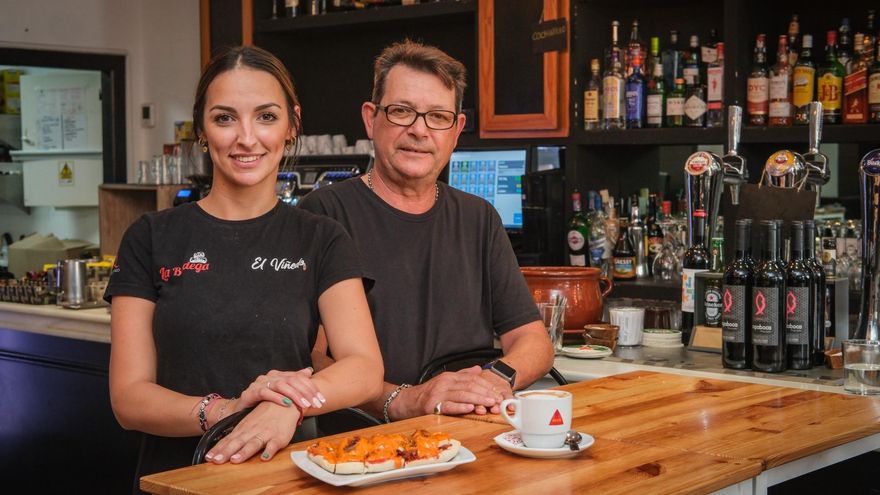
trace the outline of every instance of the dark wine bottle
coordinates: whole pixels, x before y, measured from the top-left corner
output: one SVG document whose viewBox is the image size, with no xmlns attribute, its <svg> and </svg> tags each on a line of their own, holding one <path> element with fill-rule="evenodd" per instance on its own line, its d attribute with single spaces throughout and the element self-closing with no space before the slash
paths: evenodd
<svg viewBox="0 0 880 495">
<path fill-rule="evenodd" d="M 704 245 L 706 220 L 705 212 L 696 210 L 693 214 L 693 230 L 691 244 L 682 257 L 682 265 L 683 269 L 682 282 L 682 339 L 685 346 L 689 343 L 694 324 L 696 273 L 708 271 L 710 262 L 709 255 Z"/>
<path fill-rule="evenodd" d="M 722 363 L 725 368 L 746 369 L 750 367 L 752 360 L 750 311 L 752 288 L 754 281 L 751 254 L 751 219 L 742 219 L 736 221 L 736 257 L 728 266 L 723 276 L 722 291 Z"/>
<path fill-rule="evenodd" d="M 825 315 L 826 299 L 826 281 L 823 263 L 817 258 L 815 249 L 816 227 L 813 220 L 805 220 L 804 225 L 804 257 L 812 269 L 814 278 L 813 293 L 814 308 L 813 337 L 813 366 L 819 366 L 825 363 L 825 352 L 826 319 Z"/>
<path fill-rule="evenodd" d="M 804 235 L 804 226 L 802 221 L 792 221 L 791 226 L 790 260 L 786 266 L 785 325 L 787 365 L 789 369 L 803 370 L 812 368 L 813 358 L 813 347 L 815 315 L 813 300 L 815 288 L 815 282 L 812 268 L 803 257 Z"/>
<path fill-rule="evenodd" d="M 765 372 L 780 372 L 785 370 L 786 363 L 785 322 L 785 268 L 780 258 L 778 238 L 781 234 L 778 224 L 772 220 L 761 221 L 761 225 L 765 232 L 764 244 L 760 263 L 755 272 L 753 294 L 751 307 L 753 355 L 752 369 Z"/>
</svg>

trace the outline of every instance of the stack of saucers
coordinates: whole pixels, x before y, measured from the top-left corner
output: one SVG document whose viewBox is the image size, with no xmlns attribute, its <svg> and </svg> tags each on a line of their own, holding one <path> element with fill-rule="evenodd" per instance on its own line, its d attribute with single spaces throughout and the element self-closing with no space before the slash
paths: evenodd
<svg viewBox="0 0 880 495">
<path fill-rule="evenodd" d="M 681 336 L 681 332 L 677 330 L 667 329 L 643 329 L 642 345 L 648 347 L 673 348 L 682 347 Z"/>
</svg>

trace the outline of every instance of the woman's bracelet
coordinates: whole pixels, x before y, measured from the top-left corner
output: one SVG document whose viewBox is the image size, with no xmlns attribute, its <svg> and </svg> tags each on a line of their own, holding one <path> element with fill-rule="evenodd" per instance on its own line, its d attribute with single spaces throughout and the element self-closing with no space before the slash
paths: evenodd
<svg viewBox="0 0 880 495">
<path fill-rule="evenodd" d="M 221 398 L 220 394 L 214 393 L 210 393 L 202 399 L 199 403 L 198 416 L 199 424 L 203 432 L 208 430 L 207 418 L 207 414 L 210 408 L 210 405 L 216 400 Z"/>
<path fill-rule="evenodd" d="M 399 394 L 403 389 L 410 388 L 412 385 L 404 383 L 395 388 L 387 398 L 384 403 L 383 408 L 383 413 L 384 419 L 386 423 L 391 423 L 391 420 L 388 414 L 388 410 L 391 403 Z"/>
<path fill-rule="evenodd" d="M 226 399 L 226 400 L 220 408 L 218 412 L 217 423 L 218 423 L 223 419 L 227 406 L 233 401 L 237 399 L 237 397 L 232 397 L 234 398 Z"/>
</svg>

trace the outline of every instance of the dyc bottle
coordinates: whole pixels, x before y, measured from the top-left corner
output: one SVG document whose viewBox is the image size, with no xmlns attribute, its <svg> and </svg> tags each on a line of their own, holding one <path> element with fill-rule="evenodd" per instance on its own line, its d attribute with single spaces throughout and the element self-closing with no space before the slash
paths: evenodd
<svg viewBox="0 0 880 495">
<path fill-rule="evenodd" d="M 815 281 L 812 266 L 803 258 L 804 234 L 803 222 L 795 221 L 791 225 L 792 234 L 790 247 L 791 253 L 789 262 L 786 267 L 785 316 L 785 325 L 787 364 L 788 369 L 811 369 L 813 360 L 813 345 L 815 317 L 814 306 Z"/>
<path fill-rule="evenodd" d="M 780 372 L 785 370 L 786 360 L 785 329 L 785 267 L 781 261 L 778 239 L 781 234 L 778 224 L 774 220 L 761 221 L 761 225 L 765 232 L 764 245 L 762 249 L 762 259 L 755 272 L 751 306 L 751 329 L 753 348 L 752 369 L 765 372 Z"/>
<path fill-rule="evenodd" d="M 752 360 L 750 311 L 754 279 L 751 256 L 751 219 L 742 219 L 736 221 L 736 257 L 728 266 L 723 276 L 722 293 L 722 363 L 725 368 L 746 369 L 750 367 Z"/>
</svg>

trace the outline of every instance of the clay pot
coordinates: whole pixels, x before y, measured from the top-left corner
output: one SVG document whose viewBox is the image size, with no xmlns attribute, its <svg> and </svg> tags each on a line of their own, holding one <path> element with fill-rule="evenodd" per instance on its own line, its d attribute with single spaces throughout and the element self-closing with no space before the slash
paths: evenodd
<svg viewBox="0 0 880 495">
<path fill-rule="evenodd" d="M 603 301 L 613 287 L 611 279 L 602 275 L 600 269 L 590 267 L 544 266 L 542 267 L 520 267 L 523 275 L 536 303 L 550 301 L 558 295 L 566 295 L 568 302 L 565 314 L 565 327 L 569 329 L 577 329 L 580 334 L 585 324 L 600 322 L 603 312 Z M 600 282 L 605 282 L 605 288 L 600 290 Z"/>
</svg>

